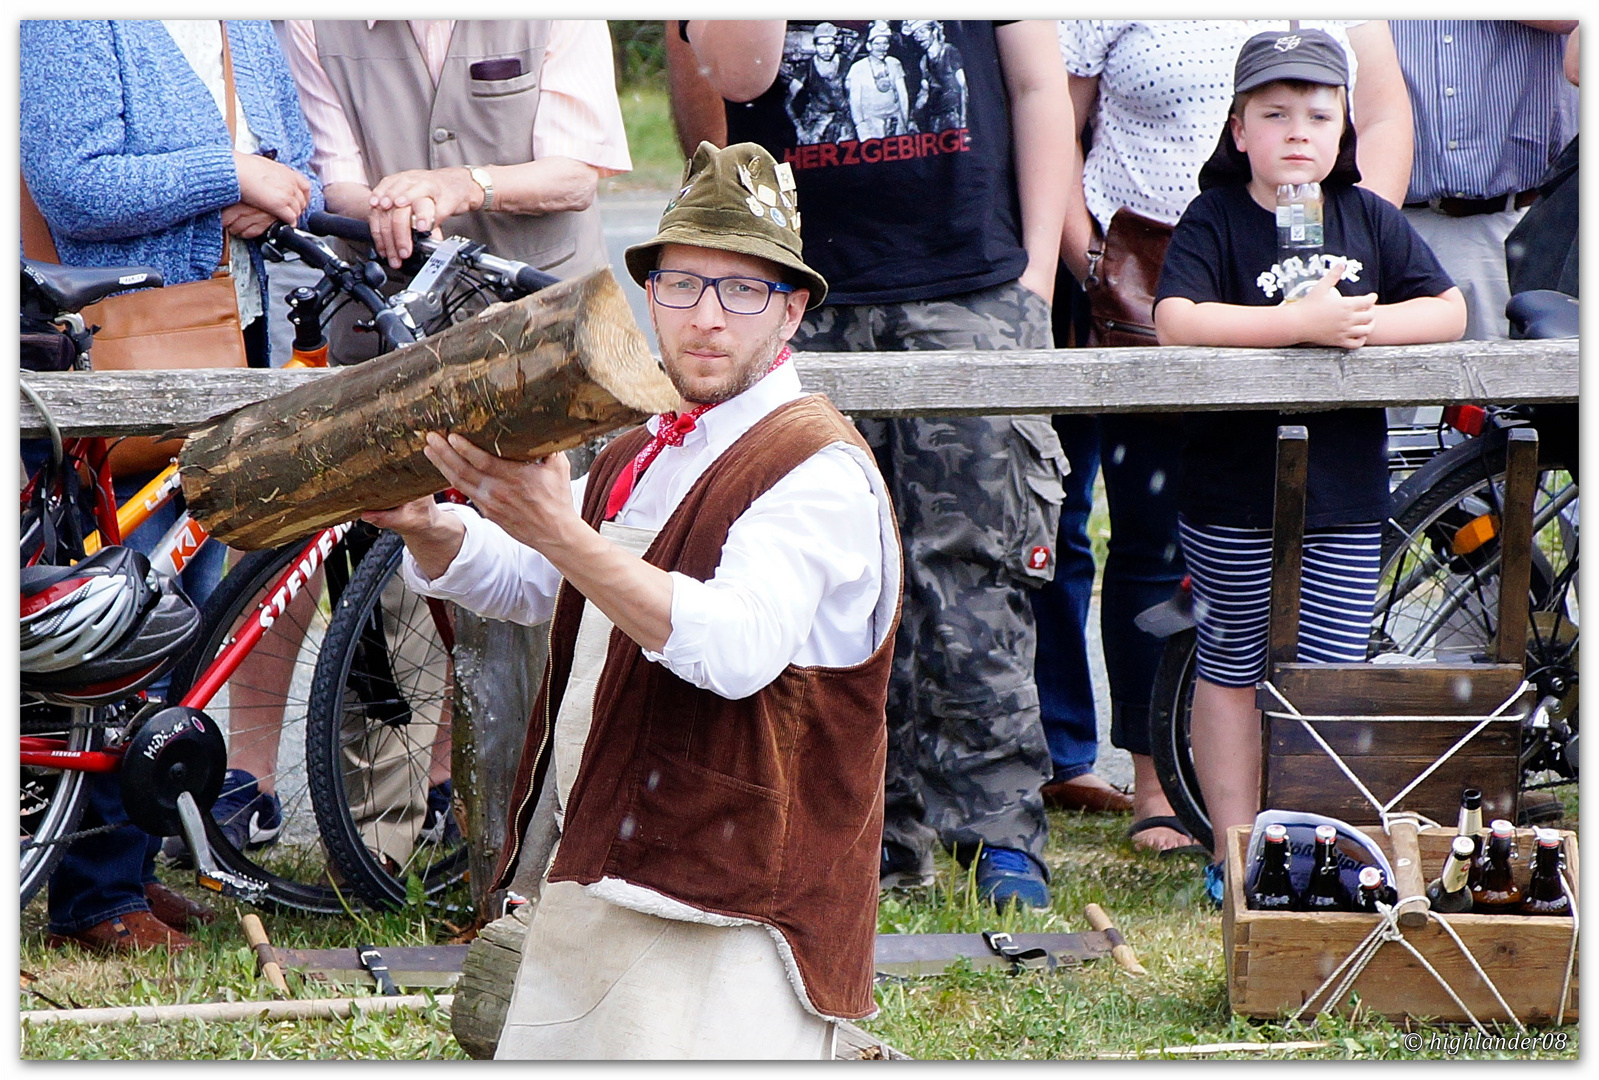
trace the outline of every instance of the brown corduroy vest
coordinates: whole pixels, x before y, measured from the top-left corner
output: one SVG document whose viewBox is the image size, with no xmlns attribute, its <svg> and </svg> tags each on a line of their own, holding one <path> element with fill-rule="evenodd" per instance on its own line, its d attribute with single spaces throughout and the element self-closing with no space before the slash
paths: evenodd
<svg viewBox="0 0 1599 1080">
<path fill-rule="evenodd" d="M 750 697 L 733 701 L 693 686 L 644 658 L 637 644 L 615 629 L 595 695 L 593 723 L 566 812 L 559 850 L 547 878 L 591 884 L 605 877 L 623 879 L 708 912 L 760 921 L 783 933 L 814 1009 L 825 1015 L 850 1018 L 870 1015 L 886 755 L 885 701 L 894 637 L 891 627 L 870 659 L 849 668 L 787 667 L 773 682 Z M 781 406 L 756 424 L 710 466 L 670 517 L 644 557 L 651 564 L 707 581 L 714 574 L 731 524 L 772 485 L 820 449 L 843 440 L 867 450 L 855 427 L 824 398 L 813 395 Z M 557 715 L 570 670 L 585 598 L 563 583 L 552 622 L 550 663 L 532 716 L 511 801 L 510 842 L 501 860 L 495 887 L 504 887 L 514 871 L 523 834 L 549 770 L 550 717 Z M 649 438 L 641 428 L 613 442 L 596 458 L 586 491 L 582 516 L 597 528 L 613 481 Z"/>
</svg>

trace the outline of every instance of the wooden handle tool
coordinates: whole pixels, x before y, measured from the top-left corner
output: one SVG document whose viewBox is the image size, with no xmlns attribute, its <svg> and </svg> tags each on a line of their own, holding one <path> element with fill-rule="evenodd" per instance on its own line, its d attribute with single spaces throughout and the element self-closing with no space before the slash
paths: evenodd
<svg viewBox="0 0 1599 1080">
<path fill-rule="evenodd" d="M 1094 929 L 1105 933 L 1112 945 L 1112 957 L 1124 971 L 1132 975 L 1139 976 L 1148 974 L 1139 962 L 1133 949 L 1126 941 L 1106 913 L 1098 904 L 1090 903 L 1085 908 L 1086 917 Z"/>
<path fill-rule="evenodd" d="M 1397 922 L 1403 927 L 1418 927 L 1426 924 L 1430 907 L 1425 894 L 1425 882 L 1421 868 L 1417 825 L 1413 820 L 1402 818 L 1389 822 L 1388 832 L 1394 856 L 1393 865 L 1395 877 L 1394 885 L 1401 901 L 1398 906 Z"/>
<path fill-rule="evenodd" d="M 247 941 L 255 950 L 261 970 L 274 989 L 287 996 L 289 990 L 283 971 L 275 959 L 269 939 L 258 916 L 252 912 L 242 916 L 242 924 Z"/>
</svg>

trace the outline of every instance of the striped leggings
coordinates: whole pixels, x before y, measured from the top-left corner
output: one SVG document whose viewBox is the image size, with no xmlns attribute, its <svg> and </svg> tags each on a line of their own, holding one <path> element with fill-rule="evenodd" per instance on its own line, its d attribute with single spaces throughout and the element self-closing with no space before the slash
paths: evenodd
<svg viewBox="0 0 1599 1080">
<path fill-rule="evenodd" d="M 1263 678 L 1266 669 L 1271 567 L 1271 529 L 1197 525 L 1179 517 L 1180 540 L 1192 585 L 1198 633 L 1197 673 L 1209 682 L 1225 687 L 1250 687 Z M 1305 530 L 1299 636 L 1300 662 L 1359 662 L 1365 659 L 1380 569 L 1381 522 L 1373 522 Z"/>
</svg>

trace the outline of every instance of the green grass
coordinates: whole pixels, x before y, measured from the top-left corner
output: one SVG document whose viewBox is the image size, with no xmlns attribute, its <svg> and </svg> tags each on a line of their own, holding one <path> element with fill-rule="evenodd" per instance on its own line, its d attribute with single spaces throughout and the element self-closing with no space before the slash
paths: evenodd
<svg viewBox="0 0 1599 1080">
<path fill-rule="evenodd" d="M 881 932 L 1084 931 L 1086 903 L 1100 903 L 1133 945 L 1148 975 L 1132 979 L 1107 958 L 1057 973 L 1010 974 L 962 965 L 934 978 L 883 981 L 877 988 L 880 1015 L 864 1025 L 892 1046 L 921 1059 L 1042 1059 L 1159 1052 L 1159 1048 L 1221 1042 L 1327 1041 L 1325 1049 L 1269 1052 L 1275 1058 L 1392 1059 L 1444 1056 L 1406 1051 L 1401 1037 L 1426 1026 L 1394 1024 L 1380 1018 L 1324 1019 L 1294 1027 L 1233 1017 L 1227 1004 L 1220 918 L 1202 896 L 1197 858 L 1163 858 L 1135 849 L 1125 838 L 1126 816 L 1051 812 L 1047 859 L 1054 873 L 1052 906 L 1048 911 L 998 914 L 975 899 L 968 877 L 942 857 L 939 878 L 930 888 L 884 896 L 878 913 Z M 442 1008 L 429 1011 L 343 1020 L 22 1028 L 21 1057 L 33 1059 L 463 1059 Z M 23 1009 L 50 1008 L 37 992 L 69 1008 L 269 999 L 237 921 L 247 908 L 207 897 L 223 914 L 217 923 L 196 933 L 199 945 L 182 956 L 102 959 L 45 946 L 43 900 L 36 900 L 22 915 L 21 968 L 39 979 L 19 1000 Z M 260 913 L 275 945 L 298 948 L 348 947 L 358 939 L 383 946 L 435 944 L 448 938 L 454 929 L 418 904 L 400 912 L 330 919 Z M 345 987 L 306 985 L 290 974 L 295 997 L 340 997 L 360 993 Z M 1512 1056 L 1576 1058 L 1578 1025 L 1569 1024 L 1565 1049 Z M 1576 829 L 1577 792 L 1562 789 L 1569 813 L 1561 827 Z M 182 875 L 170 875 L 167 883 L 194 894 Z"/>
<path fill-rule="evenodd" d="M 676 189 L 681 176 L 683 161 L 671 117 L 669 99 L 666 90 L 645 84 L 620 88 L 619 97 L 633 170 L 602 181 L 602 192 L 613 194 L 637 190 Z"/>
</svg>

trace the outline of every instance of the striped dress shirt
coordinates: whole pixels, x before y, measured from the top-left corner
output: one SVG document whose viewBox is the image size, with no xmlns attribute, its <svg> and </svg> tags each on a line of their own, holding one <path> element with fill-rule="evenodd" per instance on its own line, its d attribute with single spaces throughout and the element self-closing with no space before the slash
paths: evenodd
<svg viewBox="0 0 1599 1080">
<path fill-rule="evenodd" d="M 1406 204 L 1437 197 L 1492 198 L 1521 192 L 1535 187 L 1566 142 L 1576 133 L 1577 90 L 1564 79 L 1562 63 L 1566 37 L 1504 20 L 1394 20 L 1389 23 L 1414 112 L 1414 162 Z"/>
<path fill-rule="evenodd" d="M 615 88 L 610 38 L 605 20 L 554 20 L 540 80 L 540 99 L 533 132 L 534 158 L 569 157 L 594 167 L 602 177 L 628 171 L 632 168 Z M 289 60 L 315 147 L 312 163 L 324 185 L 341 181 L 372 185 L 381 177 L 368 178 L 360 148 L 333 87 L 318 58 L 314 27 L 311 20 L 289 20 Z M 409 26 L 436 85 L 447 52 L 454 20 L 410 20 Z"/>
</svg>

